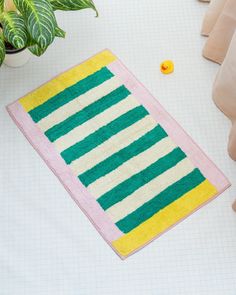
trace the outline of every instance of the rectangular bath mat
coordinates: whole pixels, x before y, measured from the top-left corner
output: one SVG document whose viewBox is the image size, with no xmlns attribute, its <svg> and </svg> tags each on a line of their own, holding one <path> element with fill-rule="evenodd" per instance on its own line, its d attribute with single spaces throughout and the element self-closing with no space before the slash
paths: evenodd
<svg viewBox="0 0 236 295">
<path fill-rule="evenodd" d="M 81 64 L 60 75 L 7 107 L 9 113 L 23 133 L 59 179 L 75 201 L 91 221 L 103 237 L 122 259 L 127 257 L 157 237 L 223 191 L 230 185 L 225 177 L 175 121 L 127 69 L 116 56 L 108 50 L 104 50 Z"/>
</svg>

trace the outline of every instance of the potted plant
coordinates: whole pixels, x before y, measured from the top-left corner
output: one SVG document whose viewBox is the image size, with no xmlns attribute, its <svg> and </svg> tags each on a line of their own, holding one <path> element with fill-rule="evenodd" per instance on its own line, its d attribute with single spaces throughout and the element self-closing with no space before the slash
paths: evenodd
<svg viewBox="0 0 236 295">
<path fill-rule="evenodd" d="M 54 41 L 55 37 L 65 37 L 65 32 L 58 26 L 54 12 L 56 10 L 62 10 L 66 11 L 71 10 L 79 10 L 88 8 L 93 9 L 96 13 L 96 17 L 98 14 L 96 8 L 92 0 L 0 0 L 0 66 L 3 62 L 10 66 L 21 66 L 29 59 L 29 51 L 38 57 L 43 54 L 51 43 Z"/>
</svg>

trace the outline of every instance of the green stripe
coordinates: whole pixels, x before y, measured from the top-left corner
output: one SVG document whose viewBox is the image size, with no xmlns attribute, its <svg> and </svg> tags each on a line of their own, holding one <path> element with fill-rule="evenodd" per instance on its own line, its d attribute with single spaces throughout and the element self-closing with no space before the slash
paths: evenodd
<svg viewBox="0 0 236 295">
<path fill-rule="evenodd" d="M 45 102 L 29 112 L 30 115 L 35 122 L 39 121 L 57 109 L 71 101 L 77 97 L 85 93 L 91 89 L 101 84 L 112 77 L 114 75 L 105 67 L 100 70 L 80 81 L 70 87 L 67 88 L 63 91 L 54 96 Z"/>
<path fill-rule="evenodd" d="M 140 172 L 132 176 L 101 196 L 98 200 L 99 203 L 102 207 L 105 210 L 117 203 L 121 201 L 128 196 L 141 187 L 167 170 L 174 166 L 180 161 L 186 157 L 183 151 L 179 148 L 175 148 L 174 150 L 165 156 L 155 162 Z"/>
<path fill-rule="evenodd" d="M 139 225 L 146 220 L 152 217 L 156 213 L 167 206 L 181 197 L 186 193 L 193 189 L 205 180 L 204 176 L 201 173 L 198 169 L 194 169 L 192 172 L 163 191 L 155 197 L 121 220 L 116 223 L 119 229 L 125 233 L 127 233 Z"/>
<path fill-rule="evenodd" d="M 45 134 L 52 142 L 71 131 L 73 129 L 91 119 L 105 110 L 119 102 L 127 97 L 130 93 L 128 89 L 123 86 L 121 86 L 102 98 L 86 107 L 80 111 L 69 117 L 63 121 L 54 126 L 45 132 Z"/>
<path fill-rule="evenodd" d="M 167 136 L 167 135 L 163 128 L 159 125 L 158 125 L 141 137 L 116 153 L 111 156 L 85 172 L 78 177 L 86 187 L 98 179 L 112 171 L 133 157 L 143 152 L 155 144 L 162 139 Z"/>
<path fill-rule="evenodd" d="M 135 108 L 122 115 L 105 126 L 102 127 L 93 133 L 91 134 L 81 141 L 70 147 L 61 153 L 62 156 L 66 162 L 68 164 L 84 155 L 104 142 L 114 135 L 143 118 L 148 114 L 147 110 L 142 106 L 139 106 Z"/>
</svg>

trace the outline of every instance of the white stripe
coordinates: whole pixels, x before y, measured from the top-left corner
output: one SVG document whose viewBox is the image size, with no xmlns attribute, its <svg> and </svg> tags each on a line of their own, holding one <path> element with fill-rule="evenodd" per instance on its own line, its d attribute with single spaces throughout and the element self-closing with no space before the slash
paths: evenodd
<svg viewBox="0 0 236 295">
<path fill-rule="evenodd" d="M 121 86 L 121 82 L 115 77 L 112 77 L 112 78 L 104 82 L 100 85 L 96 87 L 91 89 L 82 95 L 79 96 L 73 100 L 51 113 L 46 117 L 42 119 L 37 123 L 43 132 L 47 131 L 49 129 L 55 125 L 63 121 L 72 115 L 80 111 L 84 108 L 108 94 L 116 89 Z"/>
<path fill-rule="evenodd" d="M 122 182 L 131 177 L 135 174 L 143 170 L 159 159 L 171 152 L 176 146 L 170 138 L 166 137 L 148 149 L 132 158 L 128 161 L 124 163 L 119 167 L 106 175 L 98 179 L 93 183 L 88 186 L 89 191 L 98 198 L 102 195 L 110 190 Z"/>
<path fill-rule="evenodd" d="M 125 147 L 142 136 L 147 132 L 154 128 L 157 124 L 153 118 L 149 115 L 145 116 L 145 117 L 134 124 L 116 134 L 103 143 L 92 150 L 80 158 L 72 162 L 70 166 L 75 174 L 79 175 L 86 171 L 107 158 L 121 149 Z"/>
<path fill-rule="evenodd" d="M 75 144 L 94 132 L 100 128 L 104 126 L 130 110 L 140 105 L 136 99 L 130 95 L 127 98 L 112 106 L 83 124 L 75 128 L 65 135 L 57 139 L 54 143 L 58 151 L 61 152 Z"/>
<path fill-rule="evenodd" d="M 171 168 L 142 187 L 118 203 L 109 208 L 106 212 L 113 221 L 115 223 L 122 219 L 126 216 L 131 213 L 156 196 L 168 187 L 176 182 L 194 170 L 194 166 L 193 165 L 188 158 L 185 158 L 175 166 Z"/>
</svg>

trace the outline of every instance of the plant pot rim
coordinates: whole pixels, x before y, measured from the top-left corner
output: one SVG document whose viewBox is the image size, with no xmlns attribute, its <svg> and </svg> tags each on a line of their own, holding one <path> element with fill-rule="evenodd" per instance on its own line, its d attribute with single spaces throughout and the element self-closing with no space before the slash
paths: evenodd
<svg viewBox="0 0 236 295">
<path fill-rule="evenodd" d="M 6 49 L 6 54 L 16 54 L 20 52 L 25 50 L 26 48 L 25 46 L 24 48 L 18 49 Z"/>
</svg>

